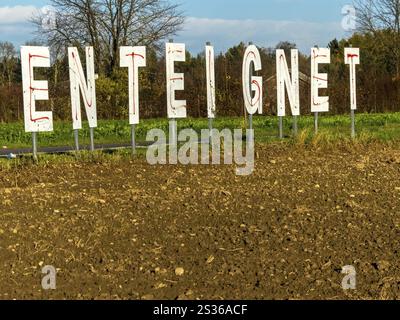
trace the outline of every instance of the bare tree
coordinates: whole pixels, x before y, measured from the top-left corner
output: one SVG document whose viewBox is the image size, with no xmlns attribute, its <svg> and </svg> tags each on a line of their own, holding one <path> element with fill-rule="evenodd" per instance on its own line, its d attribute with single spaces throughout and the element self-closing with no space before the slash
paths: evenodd
<svg viewBox="0 0 400 320">
<path fill-rule="evenodd" d="M 371 33 L 383 44 L 392 48 L 396 59 L 397 78 L 400 79 L 400 0 L 353 0 L 356 8 L 358 27 L 359 31 L 366 33 Z"/>
<path fill-rule="evenodd" d="M 81 46 L 90 45 L 94 47 L 97 65 L 109 75 L 119 63 L 119 47 L 126 45 L 146 45 L 157 46 L 160 40 L 175 34 L 182 26 L 184 19 L 177 5 L 171 4 L 165 0 L 50 0 L 55 10 L 53 14 L 54 20 L 47 23 L 42 22 L 50 20 L 42 13 L 37 15 L 31 20 L 36 26 L 39 37 L 44 38 L 52 47 L 60 49 L 70 45 Z"/>
<path fill-rule="evenodd" d="M 357 11 L 357 15 L 359 27 L 362 31 L 373 32 L 384 29 L 390 30 L 397 33 L 400 33 L 400 0 L 355 0 L 355 6 Z"/>
</svg>

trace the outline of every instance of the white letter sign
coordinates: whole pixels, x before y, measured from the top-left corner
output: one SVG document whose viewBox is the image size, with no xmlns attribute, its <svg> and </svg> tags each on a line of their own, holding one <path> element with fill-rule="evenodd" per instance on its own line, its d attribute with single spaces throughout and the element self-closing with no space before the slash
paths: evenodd
<svg viewBox="0 0 400 320">
<path fill-rule="evenodd" d="M 283 118 L 286 114 L 285 86 L 287 89 L 291 112 L 293 116 L 299 116 L 300 114 L 299 82 L 298 57 L 298 49 L 291 50 L 291 66 L 292 80 L 290 77 L 289 71 L 284 50 L 280 49 L 276 51 L 276 60 L 277 82 L 277 86 L 278 116 Z"/>
<path fill-rule="evenodd" d="M 68 48 L 68 52 L 70 76 L 71 103 L 73 123 L 73 129 L 75 130 L 82 129 L 81 108 L 80 92 L 82 92 L 86 113 L 90 128 L 97 128 L 97 122 L 96 97 L 95 82 L 94 59 L 93 47 L 86 47 L 87 82 L 84 74 L 77 48 Z"/>
<path fill-rule="evenodd" d="M 345 48 L 345 63 L 350 65 L 350 84 L 351 106 L 351 110 L 356 110 L 357 108 L 357 101 L 356 80 L 356 65 L 360 64 L 360 53 L 359 48 Z"/>
<path fill-rule="evenodd" d="M 50 68 L 50 53 L 48 47 L 37 47 L 23 46 L 21 49 L 21 58 L 22 78 L 23 90 L 24 114 L 25 132 L 40 132 L 53 131 L 53 115 L 51 111 L 44 112 L 42 111 L 36 111 L 35 101 L 42 100 L 49 100 L 48 85 L 48 81 L 40 81 L 34 80 L 34 67 Z"/>
<path fill-rule="evenodd" d="M 206 65 L 207 73 L 206 71 L 207 91 L 207 98 L 208 114 L 208 118 L 211 119 L 215 118 L 216 109 L 215 86 L 215 77 L 214 52 L 214 48 L 211 46 L 206 46 L 205 55 L 206 53 Z"/>
<path fill-rule="evenodd" d="M 326 48 L 312 48 L 311 51 L 311 112 L 315 113 L 318 112 L 329 112 L 329 97 L 323 97 L 319 96 L 319 89 L 323 89 L 328 88 L 328 75 L 325 73 L 319 73 L 318 68 L 319 64 L 329 64 L 331 60 L 330 57 L 330 49 Z"/>
<path fill-rule="evenodd" d="M 263 111 L 263 107 L 262 103 L 263 97 L 262 92 L 263 88 L 262 77 L 255 77 L 250 74 L 250 68 L 253 62 L 255 71 L 260 71 L 262 68 L 260 55 L 258 50 L 256 46 L 250 45 L 246 50 L 244 56 L 242 75 L 243 91 L 245 106 L 249 114 L 254 114 L 258 111 L 260 115 Z M 253 98 L 252 96 L 253 92 L 256 92 Z"/>
<path fill-rule="evenodd" d="M 120 47 L 120 67 L 128 67 L 129 87 L 129 124 L 132 125 L 139 124 L 139 67 L 146 67 L 146 47 Z"/>
<path fill-rule="evenodd" d="M 168 118 L 173 119 L 186 118 L 187 114 L 186 109 L 186 100 L 175 100 L 175 92 L 179 90 L 184 90 L 184 74 L 180 73 L 175 73 L 174 67 L 174 62 L 185 62 L 185 44 L 170 43 L 166 43 L 166 56 L 167 96 L 167 100 Z"/>
</svg>

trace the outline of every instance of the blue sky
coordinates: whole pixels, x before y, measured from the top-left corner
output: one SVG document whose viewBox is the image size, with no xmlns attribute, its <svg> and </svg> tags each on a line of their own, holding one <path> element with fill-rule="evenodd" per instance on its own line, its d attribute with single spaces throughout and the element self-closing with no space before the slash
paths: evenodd
<svg viewBox="0 0 400 320">
<path fill-rule="evenodd" d="M 297 43 L 302 52 L 308 52 L 312 45 L 326 46 L 329 41 L 335 37 L 342 37 L 347 35 L 341 26 L 342 17 L 341 10 L 344 5 L 351 4 L 352 0 L 175 0 L 182 4 L 182 9 L 188 17 L 183 31 L 176 36 L 175 41 L 185 42 L 189 50 L 196 52 L 200 51 L 206 41 L 211 41 L 218 51 L 223 51 L 233 45 L 243 41 L 247 42 L 252 41 L 256 44 L 264 47 L 273 46 L 281 40 L 288 40 Z M 50 3 L 46 0 L 0 0 L 0 40 L 13 41 L 17 46 L 32 38 L 32 27 L 23 21 L 34 11 Z"/>
</svg>

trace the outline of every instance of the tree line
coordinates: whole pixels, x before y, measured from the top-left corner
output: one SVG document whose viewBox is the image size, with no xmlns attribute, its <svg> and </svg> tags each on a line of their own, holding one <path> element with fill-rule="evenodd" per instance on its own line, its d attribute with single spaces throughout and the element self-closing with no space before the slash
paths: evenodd
<svg viewBox="0 0 400 320">
<path fill-rule="evenodd" d="M 52 0 L 56 19 L 47 22 L 47 17 L 39 15 L 32 18 L 32 23 L 37 27 L 38 39 L 26 45 L 50 45 L 52 52 L 52 66 L 48 69 L 35 69 L 35 78 L 49 80 L 50 101 L 38 102 L 37 110 L 52 110 L 56 119 L 69 119 L 71 114 L 67 46 L 78 47 L 84 64 L 84 49 L 87 44 L 93 46 L 95 51 L 96 71 L 99 75 L 96 85 L 99 119 L 128 119 L 128 70 L 119 67 L 119 47 L 126 45 L 147 45 L 147 67 L 140 69 L 141 118 L 166 117 L 166 86 L 164 40 L 173 37 L 181 28 L 184 18 L 178 7 L 165 1 L 155 0 Z M 321 91 L 321 95 L 330 95 L 330 113 L 337 114 L 350 112 L 349 67 L 344 64 L 344 47 L 360 47 L 361 63 L 357 68 L 358 107 L 360 112 L 380 112 L 397 111 L 400 98 L 400 10 L 397 0 L 387 0 L 371 6 L 368 1 L 358 0 L 357 7 L 359 15 L 359 30 L 347 39 L 334 39 L 327 45 L 331 50 L 331 65 L 321 65 L 321 72 L 328 72 L 329 88 Z M 241 43 L 223 52 L 217 53 L 215 60 L 217 116 L 245 116 L 242 93 L 242 69 L 243 55 L 247 44 Z M 0 121 L 6 122 L 21 120 L 23 116 L 23 108 L 19 51 L 12 43 L 0 42 Z M 185 73 L 185 92 L 179 92 L 177 99 L 187 99 L 188 115 L 192 117 L 207 117 L 206 86 L 206 65 L 204 52 L 194 55 L 186 52 L 186 62 L 176 63 L 176 71 Z M 295 43 L 282 42 L 273 48 L 259 47 L 263 69 L 259 74 L 264 78 L 264 114 L 276 115 L 276 49 L 284 49 L 290 66 L 290 50 L 297 47 Z M 310 114 L 310 54 L 304 52 L 299 54 L 301 114 Z"/>
</svg>

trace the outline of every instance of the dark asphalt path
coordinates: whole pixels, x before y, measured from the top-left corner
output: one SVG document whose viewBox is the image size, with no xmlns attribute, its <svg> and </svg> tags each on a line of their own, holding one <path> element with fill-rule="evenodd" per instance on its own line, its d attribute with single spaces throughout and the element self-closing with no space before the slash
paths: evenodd
<svg viewBox="0 0 400 320">
<path fill-rule="evenodd" d="M 67 153 L 75 151 L 75 146 L 63 146 L 61 147 L 46 147 L 38 148 L 38 153 L 54 154 L 63 153 Z M 6 148 L 4 149 L 0 149 L 0 157 L 7 157 L 11 154 L 18 156 L 31 154 L 33 149 L 29 148 L 11 149 Z M 129 148 L 132 146 L 129 144 L 99 144 L 94 146 L 96 150 L 110 151 L 120 149 Z M 91 146 L 82 145 L 79 150 L 85 151 L 89 151 Z M 150 145 L 147 143 L 141 143 L 137 144 L 137 148 L 144 148 Z"/>
<path fill-rule="evenodd" d="M 60 154 L 74 152 L 76 147 L 72 146 L 61 146 L 59 147 L 38 147 L 38 154 Z M 0 158 L 6 158 L 11 155 L 20 156 L 32 154 L 32 148 L 20 148 L 16 149 L 10 148 L 0 149 Z M 114 151 L 114 150 L 131 148 L 131 143 L 120 144 L 95 144 L 95 150 L 100 151 Z M 155 143 L 153 142 L 147 142 L 143 141 L 136 144 L 136 148 L 147 148 Z M 90 151 L 90 145 L 80 145 L 80 151 Z M 199 144 L 208 143 L 210 141 L 203 141 L 199 140 Z"/>
</svg>

